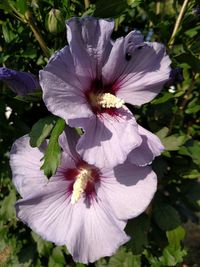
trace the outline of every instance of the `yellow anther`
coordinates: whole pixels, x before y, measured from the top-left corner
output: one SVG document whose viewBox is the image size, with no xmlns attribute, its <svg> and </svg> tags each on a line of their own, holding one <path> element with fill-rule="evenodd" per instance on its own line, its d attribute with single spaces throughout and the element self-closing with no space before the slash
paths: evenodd
<svg viewBox="0 0 200 267">
<path fill-rule="evenodd" d="M 74 182 L 72 195 L 71 198 L 71 203 L 73 204 L 77 203 L 81 196 L 84 191 L 85 191 L 88 181 L 89 180 L 91 179 L 91 171 L 88 169 L 81 169 L 79 174 L 76 177 L 76 181 Z"/>
<path fill-rule="evenodd" d="M 106 93 L 99 95 L 97 99 L 98 103 L 104 108 L 119 108 L 123 106 L 124 102 L 123 100 L 110 93 Z"/>
</svg>

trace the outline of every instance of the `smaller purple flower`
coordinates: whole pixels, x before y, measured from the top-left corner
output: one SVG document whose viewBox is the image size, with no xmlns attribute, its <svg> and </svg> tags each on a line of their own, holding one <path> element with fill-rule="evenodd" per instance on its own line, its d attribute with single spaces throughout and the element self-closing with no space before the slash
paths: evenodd
<svg viewBox="0 0 200 267">
<path fill-rule="evenodd" d="M 32 229 L 39 234 L 45 239 L 59 245 L 66 245 L 68 250 L 72 255 L 75 261 L 84 263 L 93 262 L 104 256 L 110 256 L 123 244 L 127 242 L 129 238 L 124 231 L 127 220 L 137 216 L 143 212 L 149 204 L 156 190 L 157 183 L 157 179 L 155 174 L 149 166 L 139 167 L 127 161 L 113 168 L 98 168 L 85 162 L 76 151 L 75 147 L 78 141 L 78 138 L 73 129 L 68 128 L 61 136 L 59 141 L 62 148 L 62 153 L 61 164 L 58 168 L 56 174 L 48 180 L 40 169 L 41 165 L 41 160 L 44 156 L 44 151 L 45 145 L 39 149 L 30 147 L 29 142 L 29 137 L 25 136 L 17 140 L 12 147 L 10 161 L 13 177 L 13 181 L 18 191 L 23 198 L 16 203 L 16 209 L 18 218 L 28 225 Z"/>
<path fill-rule="evenodd" d="M 183 69 L 179 68 L 174 68 L 176 69 L 172 69 L 170 72 L 170 79 L 167 83 L 167 85 L 178 84 L 183 82 L 184 81 L 183 74 Z"/>
<path fill-rule="evenodd" d="M 1 80 L 6 83 L 7 86 L 14 92 L 18 95 L 20 96 L 24 96 L 35 91 L 35 90 L 40 88 L 40 86 L 38 80 L 33 74 L 25 72 L 18 71 L 10 69 L 4 67 L 0 67 L 0 80 Z"/>
</svg>

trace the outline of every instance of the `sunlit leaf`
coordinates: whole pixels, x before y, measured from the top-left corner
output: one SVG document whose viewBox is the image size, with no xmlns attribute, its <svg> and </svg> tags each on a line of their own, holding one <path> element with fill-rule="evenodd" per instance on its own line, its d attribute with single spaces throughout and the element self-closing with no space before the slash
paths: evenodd
<svg viewBox="0 0 200 267">
<path fill-rule="evenodd" d="M 30 133 L 30 145 L 33 147 L 39 147 L 44 141 L 48 136 L 55 125 L 58 118 L 53 116 L 49 116 L 41 119 L 35 124 L 33 126 Z"/>
<path fill-rule="evenodd" d="M 173 246 L 169 246 L 163 250 L 163 256 L 159 258 L 160 262 L 162 262 L 163 265 L 160 266 L 177 266 L 177 264 L 182 262 L 184 257 L 188 254 L 187 253 L 184 249 L 179 248 L 175 250 Z"/>
<path fill-rule="evenodd" d="M 180 135 L 176 134 L 168 136 L 167 136 L 169 129 L 166 127 L 164 127 L 155 134 L 160 138 L 160 139 L 166 150 L 170 151 L 179 150 L 180 147 L 186 142 L 187 138 L 185 135 Z"/>
<path fill-rule="evenodd" d="M 185 236 L 185 231 L 183 227 L 182 226 L 178 226 L 176 229 L 169 231 L 166 232 L 167 238 L 170 245 L 174 246 L 174 248 L 178 249 L 180 246 L 180 242 L 183 241 L 183 240 Z"/>
<path fill-rule="evenodd" d="M 49 258 L 48 267 L 64 267 L 66 262 L 65 261 L 64 253 L 63 252 L 63 248 L 61 247 L 55 247 L 52 252 L 51 256 Z"/>
<path fill-rule="evenodd" d="M 123 248 L 122 248 L 118 250 L 118 251 L 115 255 L 110 258 L 108 265 L 110 267 L 136 267 L 140 266 L 141 262 L 141 257 L 138 255 L 134 255 L 130 252 L 125 252 L 127 251 Z"/>
<path fill-rule="evenodd" d="M 4 39 L 6 43 L 10 43 L 14 40 L 16 36 L 10 28 L 9 25 L 9 23 L 3 23 L 2 27 L 2 31 Z"/>
</svg>

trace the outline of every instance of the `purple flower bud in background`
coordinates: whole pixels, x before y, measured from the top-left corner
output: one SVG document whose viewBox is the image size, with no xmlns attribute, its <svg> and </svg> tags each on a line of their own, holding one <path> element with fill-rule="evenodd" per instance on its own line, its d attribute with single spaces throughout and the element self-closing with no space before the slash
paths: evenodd
<svg viewBox="0 0 200 267">
<path fill-rule="evenodd" d="M 198 19 L 200 18 L 200 5 L 196 5 L 198 6 L 195 6 L 192 10 L 193 15 Z"/>
<path fill-rule="evenodd" d="M 180 83 L 184 81 L 183 74 L 183 70 L 180 68 L 174 68 L 176 69 L 172 69 L 170 73 L 170 80 L 168 84 L 169 85 L 176 84 Z"/>
<path fill-rule="evenodd" d="M 24 96 L 35 91 L 36 89 L 40 88 L 40 86 L 37 78 L 33 74 L 25 72 L 22 72 L 6 68 L 7 67 L 0 67 L 0 80 L 1 80 L 6 83 L 7 86 L 14 92 L 18 95 L 20 96 Z"/>
</svg>

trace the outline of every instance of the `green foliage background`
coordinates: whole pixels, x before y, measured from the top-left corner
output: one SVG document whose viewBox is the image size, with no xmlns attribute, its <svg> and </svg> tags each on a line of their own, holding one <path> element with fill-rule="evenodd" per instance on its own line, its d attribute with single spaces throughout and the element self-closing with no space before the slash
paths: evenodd
<svg viewBox="0 0 200 267">
<path fill-rule="evenodd" d="M 197 0 L 166 0 L 162 1 L 122 0 L 99 0 L 95 1 L 71 0 L 58 1 L 48 0 L 0 0 L 0 66 L 4 66 L 18 70 L 31 72 L 38 76 L 38 71 L 46 65 L 49 56 L 66 44 L 65 20 L 75 16 L 84 16 L 109 17 L 115 19 L 115 30 L 113 34 L 114 39 L 134 29 L 140 30 L 144 35 L 146 40 L 157 41 L 164 43 L 171 58 L 173 67 L 179 67 L 183 69 L 184 81 L 180 84 L 166 85 L 160 94 L 151 103 L 144 105 L 139 109 L 131 107 L 139 123 L 159 136 L 166 148 L 165 152 L 153 162 L 153 167 L 158 176 L 159 182 L 158 190 L 153 201 L 145 213 L 129 222 L 125 231 L 134 238 L 124 247 L 120 249 L 113 257 L 102 259 L 88 266 L 102 267 L 181 266 L 188 251 L 183 244 L 185 233 L 183 225 L 189 220 L 198 223 L 198 214 L 200 207 L 200 148 L 199 136 L 200 132 L 199 120 L 200 106 L 199 96 L 200 78 L 200 7 Z M 0 87 L 0 235 L 0 266 L 13 267 L 43 266 L 56 267 L 82 267 L 86 265 L 74 263 L 65 247 L 57 247 L 50 243 L 45 241 L 16 219 L 14 208 L 15 200 L 19 198 L 11 182 L 11 173 L 9 167 L 9 151 L 13 142 L 21 136 L 31 131 L 32 146 L 39 146 L 46 136 L 51 136 L 51 146 L 46 154 L 46 164 L 42 167 L 48 176 L 54 172 L 56 167 L 50 163 L 55 162 L 52 158 L 59 162 L 59 148 L 57 144 L 57 136 L 63 127 L 63 122 L 49 114 L 42 101 L 40 93 L 23 98 L 16 97 L 12 91 L 1 82 Z M 184 9 L 183 15 L 173 38 L 172 33 L 184 4 L 187 4 Z M 12 109 L 11 115 L 7 118 L 6 113 L 8 107 Z M 197 258 L 197 262 L 190 262 L 191 265 L 200 266 Z M 56 151 L 52 156 L 52 148 Z"/>
</svg>

